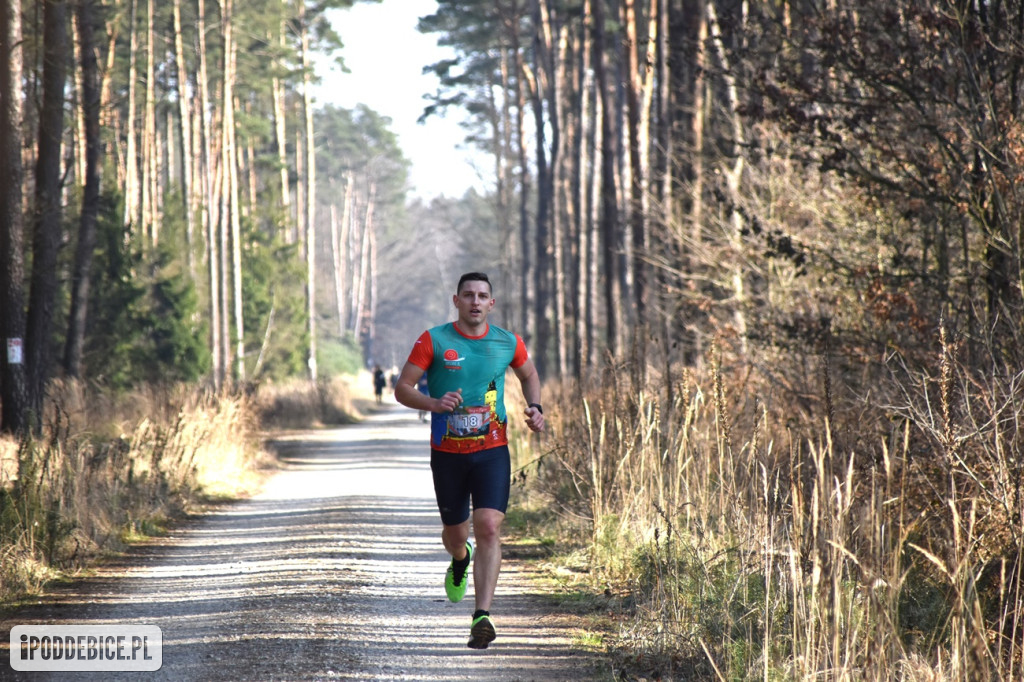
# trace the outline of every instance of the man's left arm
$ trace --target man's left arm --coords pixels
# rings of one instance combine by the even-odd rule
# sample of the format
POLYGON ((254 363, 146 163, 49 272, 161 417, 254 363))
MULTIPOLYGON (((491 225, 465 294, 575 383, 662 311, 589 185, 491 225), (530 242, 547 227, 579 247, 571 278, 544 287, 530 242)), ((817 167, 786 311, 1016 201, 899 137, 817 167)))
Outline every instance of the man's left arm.
POLYGON ((532 359, 528 359, 522 364, 512 369, 520 382, 524 397, 528 405, 524 413, 527 417, 526 423, 533 432, 543 431, 545 421, 541 406, 541 391, 540 378, 532 359))

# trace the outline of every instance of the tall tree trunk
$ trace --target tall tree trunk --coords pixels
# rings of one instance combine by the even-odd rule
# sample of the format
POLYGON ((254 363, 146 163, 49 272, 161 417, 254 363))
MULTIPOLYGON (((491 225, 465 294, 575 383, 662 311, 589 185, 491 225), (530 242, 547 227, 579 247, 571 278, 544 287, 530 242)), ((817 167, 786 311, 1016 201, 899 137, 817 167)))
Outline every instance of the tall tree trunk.
MULTIPOLYGON (((657 3, 657 24, 655 46, 655 78, 656 88, 652 114, 654 118, 654 138, 651 167, 651 181, 656 208, 652 217, 656 221, 661 240, 652 237, 652 248, 661 248, 656 255, 663 263, 678 262, 680 254, 672 247, 668 227, 673 223, 674 207, 671 167, 672 143, 671 98, 669 60, 669 0, 651 0, 657 3)), ((666 362, 671 362, 673 354, 671 349, 679 345, 672 332, 673 319, 678 317, 666 311, 676 303, 668 301, 667 270, 659 267, 654 273, 658 283, 656 287, 660 310, 659 323, 660 338, 664 349, 666 362)))
POLYGON ((305 18, 305 0, 298 0, 299 10, 298 18, 301 32, 301 63, 303 71, 303 104, 306 159, 306 210, 304 223, 306 236, 307 280, 306 288, 309 335, 308 363, 310 380, 315 382, 318 376, 317 363, 317 341, 315 287, 316 249, 316 163, 312 95, 312 67, 310 55, 309 30, 305 18))
POLYGON ((340 229, 338 211, 338 205, 333 201, 329 207, 330 244, 332 261, 332 272, 335 300, 335 313, 337 317, 339 338, 344 332, 342 321, 343 309, 343 286, 341 276, 342 245, 339 240, 340 229))
POLYGON ((627 108, 630 170, 630 226, 632 242, 633 298, 639 332, 636 336, 637 344, 636 354, 638 358, 637 369, 642 373, 646 373, 647 361, 646 340, 648 336, 644 331, 649 325, 647 310, 650 232, 649 208, 650 148, 650 120, 657 25, 658 0, 650 0, 647 16, 647 29, 645 35, 641 36, 640 25, 643 17, 636 11, 636 0, 625 0, 627 65, 627 108), (645 46, 641 59, 641 41, 645 46))
POLYGON ((81 366, 87 317, 92 260, 96 239, 100 192, 100 92, 98 66, 94 40, 96 0, 78 0, 79 56, 81 60, 81 93, 82 117, 84 121, 86 160, 83 192, 76 249, 71 278, 71 297, 68 328, 64 354, 64 369, 67 376, 77 378, 81 376, 81 366))
POLYGON ((596 260, 593 252, 596 240, 593 228, 596 222, 593 218, 594 180, 600 176, 593 167, 595 140, 595 116, 591 106, 594 90, 591 37, 593 32, 592 0, 584 0, 582 15, 583 25, 579 47, 578 91, 579 95, 579 128, 577 138, 577 212, 579 240, 579 255, 577 271, 577 321, 577 364, 574 372, 578 381, 583 378, 585 367, 592 366, 591 355, 594 339, 594 316, 593 295, 597 277, 592 277, 596 260))
POLYGON ((346 173, 346 182, 342 212, 339 228, 336 235, 332 235, 332 245, 334 249, 338 324, 339 337, 343 337, 347 328, 347 317, 345 287, 347 283, 347 266, 349 255, 348 250, 349 224, 351 220, 354 180, 354 176, 351 171, 346 173))
MULTIPOLYGON (((624 0, 626 39, 626 68, 628 76, 626 92, 628 127, 630 178, 630 227, 632 242, 633 295, 638 325, 646 326, 648 322, 646 318, 649 246, 650 236, 648 194, 650 135, 650 114, 653 86, 654 53, 657 25, 658 0, 652 0, 648 12, 647 34, 641 37, 640 30, 641 16, 636 10, 636 0, 624 0), (641 39, 645 46, 643 59, 639 59, 641 39)), ((641 346, 640 367, 646 366, 645 355, 641 346)), ((647 338, 641 333, 640 339, 647 338)))
POLYGON ((360 267, 362 256, 363 231, 358 226, 360 222, 357 216, 358 211, 363 209, 358 197, 358 191, 352 205, 352 217, 349 235, 348 248, 351 277, 348 325, 357 341, 359 340, 360 310, 360 279, 362 275, 360 267))
POLYGON ((640 85, 638 61, 638 38, 635 0, 623 0, 625 39, 623 44, 626 79, 625 87, 627 119, 626 134, 628 142, 629 194, 628 214, 630 234, 632 241, 632 258, 628 265, 632 276, 628 278, 633 282, 633 304, 636 316, 635 322, 640 326, 645 318, 646 284, 643 262, 646 249, 644 214, 642 207, 642 180, 644 171, 640 161, 639 121, 640 115, 639 93, 640 85))
MULTIPOLYGON (((78 184, 83 184, 86 171, 86 152, 84 109, 82 90, 81 69, 72 68, 72 79, 75 96, 75 102, 72 108, 75 125, 74 174, 74 181, 78 184)), ((72 47, 72 64, 76 65, 82 62, 78 40, 74 38, 78 33, 78 18, 76 13, 72 12, 71 18, 72 22, 70 43, 72 47)))
MULTIPOLYGON (((518 233, 513 216, 514 188, 514 166, 512 96, 513 88, 512 57, 508 49, 500 49, 499 54, 499 67, 500 81, 495 88, 488 88, 488 96, 493 105, 494 118, 493 127, 495 159, 495 193, 499 232, 505 261, 501 281, 501 289, 512 301, 506 311, 506 320, 519 319, 521 315, 522 297, 517 291, 520 256, 516 239, 518 233)), ((498 2, 497 7, 502 32, 510 31, 515 17, 514 9, 506 2, 498 2)))
POLYGON ((180 156, 181 160, 179 181, 182 195, 182 208, 184 212, 186 225, 186 259, 193 281, 196 277, 195 266, 195 217, 196 203, 193 186, 192 118, 189 104, 190 100, 187 87, 188 75, 185 57, 181 15, 181 0, 173 0, 174 47, 176 65, 180 156))
MULTIPOLYGON (((232 289, 230 280, 232 273, 230 264, 231 254, 230 234, 231 166, 230 159, 225 159, 224 145, 226 144, 224 129, 222 127, 220 158, 217 175, 220 187, 218 195, 220 204, 219 211, 219 219, 216 225, 217 253, 219 257, 218 270, 220 278, 219 287, 220 299, 218 303, 220 309, 219 316, 221 327, 221 363, 224 369, 226 385, 231 386, 232 371, 231 358, 231 326, 232 316, 230 310, 232 289)), ((225 125, 222 117, 221 126, 225 125)))
POLYGON ((703 242, 703 221, 704 169, 704 129, 706 122, 706 103, 705 94, 707 87, 707 52, 705 47, 707 40, 706 0, 697 0, 700 9, 699 16, 694 19, 698 22, 694 72, 693 95, 692 146, 691 160, 693 181, 690 199, 691 242, 695 247, 703 242))
MULTIPOLYGON (((111 13, 104 23, 106 31, 106 48, 104 66, 98 71, 99 103, 99 116, 101 130, 111 129, 113 139, 120 140, 123 123, 120 112, 120 107, 114 104, 113 76, 122 21, 118 13, 111 13)), ((113 145, 114 175, 116 186, 126 188, 124 155, 124 144, 113 145)), ((101 13, 93 9, 94 16, 101 13)))
POLYGON ((158 206, 161 212, 161 221, 164 208, 163 200, 165 188, 172 186, 172 175, 180 176, 181 164, 177 161, 180 150, 175 141, 175 131, 177 127, 177 119, 172 107, 165 107, 164 112, 165 119, 162 129, 158 129, 158 138, 157 143, 160 154, 159 168, 160 172, 158 187, 158 206))
POLYGON ((26 354, 27 388, 30 406, 36 416, 36 428, 40 427, 45 383, 52 363, 49 350, 56 289, 57 258, 61 240, 61 151, 64 126, 64 94, 67 54, 66 5, 64 0, 45 0, 43 10, 43 69, 42 106, 39 125, 39 143, 36 170, 32 272, 26 336, 26 354))
MULTIPOLYGON (((742 232, 745 227, 741 210, 732 210, 730 220, 730 243, 734 253, 730 276, 733 302, 733 319, 741 353, 746 354, 748 344, 747 311, 748 298, 745 273, 743 269, 741 254, 743 247, 742 232)), ((706 6, 708 29, 718 58, 720 62, 725 83, 725 109, 729 115, 729 120, 732 125, 733 145, 742 146, 746 137, 739 111, 739 98, 738 89, 720 30, 715 5, 712 0, 706 6)), ((744 168, 744 155, 735 152, 731 167, 723 160, 725 178, 732 206, 741 206, 740 187, 744 168)))
POLYGON ((594 5, 594 68, 597 85, 601 131, 601 207, 600 230, 604 283, 604 298, 606 347, 614 357, 620 353, 618 321, 621 305, 620 278, 616 261, 619 251, 619 232, 617 224, 618 209, 615 170, 615 132, 612 126, 614 111, 609 101, 608 81, 605 64, 605 31, 604 0, 595 0, 594 5))
POLYGON ((519 21, 514 21, 510 35, 512 52, 515 62, 515 129, 519 175, 519 219, 520 253, 522 260, 520 264, 520 287, 521 309, 520 333, 527 343, 531 343, 535 330, 533 322, 533 308, 530 304, 532 261, 530 253, 529 206, 531 191, 531 176, 527 155, 527 134, 525 120, 527 101, 527 89, 524 84, 529 69, 523 59, 520 47, 519 21))
POLYGON ((138 43, 136 27, 137 6, 138 0, 129 0, 130 9, 129 30, 129 62, 127 104, 124 184, 124 215, 123 222, 126 232, 125 239, 128 240, 130 231, 140 222, 140 198, 136 121, 136 102, 138 43))
MULTIPOLYGON (((233 286, 233 258, 232 241, 234 214, 233 199, 235 195, 235 148, 232 55, 232 13, 231 0, 219 0, 223 52, 222 62, 220 156, 218 176, 221 184, 218 196, 220 207, 218 225, 220 264, 220 294, 222 349, 222 363, 226 373, 231 373, 231 323, 234 317, 231 313, 233 286)), ((233 376, 237 381, 237 372, 233 376)))
POLYGON ((302 134, 302 130, 297 127, 294 140, 296 177, 295 194, 295 218, 292 222, 292 236, 287 243, 296 243, 300 245, 300 250, 304 258, 305 252, 301 250, 305 248, 305 233, 302 227, 305 215, 305 154, 302 134))
MULTIPOLYGON (((592 368, 597 367, 601 359, 601 346, 598 341, 600 314, 605 291, 600 285, 603 260, 602 218, 603 206, 602 196, 603 166, 597 167, 603 145, 603 100, 599 91, 599 84, 596 77, 596 68, 591 67, 590 71, 593 114, 591 118, 592 140, 590 144, 590 161, 588 165, 590 176, 588 222, 590 258, 587 276, 589 293, 588 308, 588 342, 589 352, 586 359, 587 365, 592 368)), ((596 63, 598 54, 591 39, 591 62, 596 63)), ((593 39, 596 31, 595 22, 592 18, 590 34, 593 39)))
MULTIPOLYGON (((589 367, 597 367, 601 358, 601 348, 598 342, 598 333, 599 317, 606 288, 600 286, 602 267, 604 260, 604 242, 602 238, 603 190, 603 173, 591 162, 591 177, 589 223, 590 268, 587 276, 589 295, 588 307, 589 321, 589 344, 590 352, 587 359, 589 367)), ((595 81, 594 90, 593 144, 591 146, 591 156, 592 160, 597 158, 603 145, 602 128, 600 124, 603 114, 602 101, 598 93, 595 81)))
POLYGON ((230 221, 225 223, 225 228, 230 230, 232 308, 235 336, 235 368, 234 379, 239 385, 245 382, 245 349, 243 307, 239 183, 239 164, 234 113, 237 105, 234 95, 237 47, 234 38, 234 13, 232 0, 222 0, 221 5, 224 48, 223 125, 224 152, 223 157, 224 176, 227 186, 223 194, 227 197, 227 211, 230 221))
MULTIPOLYGON (((100 105, 100 120, 101 128, 113 128, 116 124, 117 114, 111 105, 113 97, 113 74, 117 53, 117 44, 120 37, 119 33, 121 22, 118 13, 111 13, 105 23, 107 41, 106 46, 104 67, 99 71, 100 105)), ((117 175, 118 182, 123 186, 123 176, 117 175)))
MULTIPOLYGON (((291 201, 287 152, 285 89, 282 79, 275 75, 272 80, 272 88, 275 138, 279 167, 282 206, 285 217, 284 226, 286 243, 291 243, 292 233, 288 226, 292 222, 291 211, 291 201)), ((286 28, 285 23, 282 19, 279 29, 279 47, 283 53, 286 46, 286 28)), ((284 4, 288 0, 281 0, 284 4)))
POLYGON ((585 0, 583 10, 583 30, 580 43, 580 70, 579 75, 580 107, 580 130, 577 143, 579 185, 577 189, 579 197, 577 201, 580 226, 580 263, 578 268, 577 303, 578 319, 577 336, 579 345, 576 378, 582 381, 586 368, 594 367, 595 339, 594 333, 597 290, 598 241, 595 228, 598 223, 595 210, 595 198, 599 196, 599 184, 601 175, 594 167, 597 146, 598 114, 594 81, 592 37, 594 33, 593 0, 585 0))
POLYGON ((567 148, 572 128, 567 120, 570 109, 566 104, 566 88, 568 76, 568 24, 562 23, 553 60, 549 98, 549 107, 554 120, 552 146, 552 205, 551 250, 553 262, 548 279, 554 299, 554 313, 552 317, 555 327, 555 356, 557 360, 559 376, 569 376, 569 352, 571 348, 568 325, 569 301, 569 288, 573 280, 567 254, 568 244, 579 243, 571 237, 573 215, 569 177, 567 148))
POLYGON ((142 188, 141 225, 145 236, 154 247, 159 241, 158 190, 158 160, 156 120, 155 63, 156 58, 155 31, 155 0, 147 0, 146 35, 146 74, 142 158, 142 188))
MULTIPOLYGON (((245 165, 248 191, 247 204, 244 215, 251 217, 254 213, 258 203, 259 180, 257 170, 257 155, 255 145, 255 136, 249 135, 246 141, 245 155, 246 161, 245 165)), ((253 115, 251 110, 246 113, 253 115)))
POLYGON ((656 70, 657 96, 655 102, 656 115, 655 150, 656 155, 653 165, 653 176, 657 182, 656 195, 660 204, 660 212, 663 225, 667 225, 673 213, 672 167, 671 163, 673 144, 671 112, 671 75, 669 61, 670 44, 669 35, 669 0, 656 0, 658 7, 657 13, 656 70))
POLYGON ((21 155, 22 95, 22 44, 20 3, 16 0, 0 0, 0 337, 4 345, 0 351, 0 431, 11 433, 23 433, 29 426, 27 418, 28 398, 23 349, 25 328, 23 279, 24 269, 23 255, 24 229, 22 210, 22 189, 23 173, 21 155))
MULTIPOLYGON (((372 222, 368 227, 369 256, 368 267, 369 297, 367 315, 367 335, 370 351, 368 356, 381 361, 378 351, 379 347, 376 338, 376 323, 378 299, 377 254, 377 247, 376 230, 372 222)), ((395 364, 391 358, 391 364, 395 364)))
POLYGON ((230 223, 231 235, 233 306, 233 317, 236 340, 235 347, 235 378, 237 382, 244 383, 246 379, 245 358, 245 339, 244 332, 242 260, 241 214, 239 194, 240 190, 239 171, 237 162, 230 165, 231 185, 231 219, 230 223))
POLYGON ((373 217, 375 205, 375 184, 370 181, 362 231, 359 272, 356 288, 357 295, 355 311, 355 327, 357 336, 364 349, 368 349, 369 343, 367 324, 367 292, 369 285, 370 268, 371 232, 373 228, 373 217))
MULTIPOLYGON (((535 60, 534 66, 535 72, 529 80, 532 109, 534 117, 535 159, 537 182, 537 195, 534 237, 535 267, 533 272, 534 314, 537 337, 533 344, 534 363, 542 377, 546 372, 546 361, 550 339, 548 307, 550 303, 549 286, 550 268, 549 264, 550 256, 549 245, 552 192, 551 167, 549 163, 545 119, 544 115, 545 85, 554 75, 550 67, 553 45, 547 18, 546 0, 533 0, 534 25, 533 52, 535 60)), ((557 120, 548 119, 553 138, 557 135, 557 120)), ((556 148, 557 144, 553 143, 551 148, 556 148)))
POLYGON ((224 385, 226 369, 223 360, 223 349, 227 342, 222 332, 221 317, 220 252, 216 235, 219 222, 216 210, 216 197, 214 182, 213 127, 210 118, 210 99, 207 60, 208 54, 206 43, 206 15, 205 0, 197 0, 197 31, 199 70, 197 77, 200 101, 199 111, 202 149, 201 182, 203 197, 201 217, 201 225, 205 237, 209 294, 212 366, 211 371, 214 388, 219 391, 224 385))

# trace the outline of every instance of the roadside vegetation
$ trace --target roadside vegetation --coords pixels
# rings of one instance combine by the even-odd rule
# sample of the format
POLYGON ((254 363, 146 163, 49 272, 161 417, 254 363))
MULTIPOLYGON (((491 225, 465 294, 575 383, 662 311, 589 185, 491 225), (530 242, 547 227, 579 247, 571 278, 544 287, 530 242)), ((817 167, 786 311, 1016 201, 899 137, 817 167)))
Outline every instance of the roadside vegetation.
POLYGON ((123 551, 131 542, 162 534, 172 524, 211 505, 249 495, 276 464, 260 445, 266 431, 347 423, 361 418, 361 406, 370 402, 367 377, 355 374, 312 385, 305 381, 268 383, 242 395, 216 395, 196 387, 182 386, 133 390, 120 393, 90 389, 77 383, 53 385, 46 404, 45 425, 38 437, 0 440, 0 604, 9 604, 43 589, 47 581, 69 576, 110 555, 123 551))
MULTIPOLYGON (((527 502, 516 518, 551 550, 550 565, 566 605, 590 619, 580 641, 597 642, 613 656, 620 679, 790 680, 794 679, 1019 680, 1024 626, 1021 529, 1024 521, 1021 371, 990 356, 983 373, 961 363, 962 350, 940 334, 931 357, 915 372, 895 353, 886 365, 892 374, 860 397, 849 394, 843 359, 821 354, 798 370, 813 373, 819 393, 807 396, 804 408, 783 400, 778 386, 742 368, 725 343, 716 343, 699 366, 646 374, 633 367, 611 367, 590 385, 564 385, 548 411, 550 435, 539 444, 518 443, 517 477, 527 502)), ((776 380, 798 369, 775 357, 776 380)))

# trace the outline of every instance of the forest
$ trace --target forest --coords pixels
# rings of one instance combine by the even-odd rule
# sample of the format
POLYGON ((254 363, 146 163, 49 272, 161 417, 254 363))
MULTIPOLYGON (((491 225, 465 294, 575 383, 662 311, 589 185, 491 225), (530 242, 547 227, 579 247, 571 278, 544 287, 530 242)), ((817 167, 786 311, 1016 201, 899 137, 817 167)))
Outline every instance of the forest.
MULTIPOLYGON (((582 539, 576 560, 618 609, 613 624, 591 614, 621 666, 672 679, 1017 679, 1024 669, 1024 260, 1024 125, 1024 2, 960 0, 440 0, 418 27, 452 49, 454 58, 424 65, 441 83, 424 106, 425 118, 457 109, 468 114, 467 139, 493 162, 493 185, 487 193, 413 202, 407 195, 407 163, 386 118, 369 109, 317 106, 314 55, 345 59, 337 31, 351 0, 258 0, 0 0, 0 391, 0 431, 26 443, 61 426, 49 404, 69 384, 105 395, 178 384, 230 400, 273 382, 315 385, 375 362, 400 366, 419 330, 445 320, 447 294, 463 269, 491 272, 501 325, 521 333, 544 380, 550 432, 543 444, 520 442, 518 480, 537 502, 537 522, 582 539)), ((39 470, 21 445, 19 481, 39 470)), ((5 483, 0 513, 19 490, 5 483)))

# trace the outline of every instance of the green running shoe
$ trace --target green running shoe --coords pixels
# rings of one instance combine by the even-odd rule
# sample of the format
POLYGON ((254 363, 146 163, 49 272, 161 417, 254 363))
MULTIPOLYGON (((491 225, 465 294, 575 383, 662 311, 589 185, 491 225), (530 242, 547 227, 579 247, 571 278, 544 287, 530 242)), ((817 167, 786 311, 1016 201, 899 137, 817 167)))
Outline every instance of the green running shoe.
POLYGON ((468 642, 468 647, 475 649, 486 649, 490 643, 496 638, 496 635, 492 620, 488 615, 481 615, 473 621, 471 628, 471 636, 468 642))
MULTIPOLYGON (((456 603, 460 602, 466 594, 468 583, 469 565, 464 572, 460 582, 456 584, 454 578, 454 566, 455 560, 453 558, 447 570, 445 578, 445 589, 447 597, 451 602, 456 603)), ((467 541, 466 545, 467 551, 467 555, 466 560, 468 564, 472 558, 473 548, 471 543, 467 541)))

